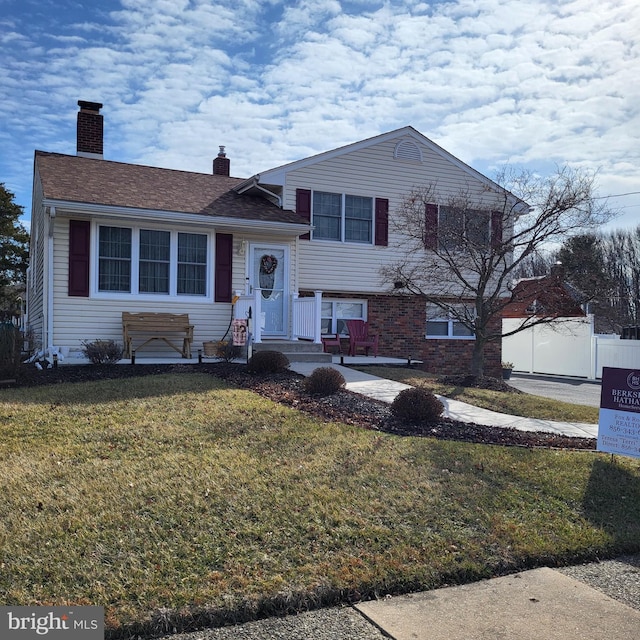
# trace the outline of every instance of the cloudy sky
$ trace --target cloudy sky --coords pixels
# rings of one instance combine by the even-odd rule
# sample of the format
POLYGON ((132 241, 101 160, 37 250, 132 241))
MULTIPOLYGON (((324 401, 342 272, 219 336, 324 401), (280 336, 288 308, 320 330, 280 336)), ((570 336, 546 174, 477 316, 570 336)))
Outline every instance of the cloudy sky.
POLYGON ((232 175, 246 177, 275 166, 398 128, 409 124, 490 178, 502 163, 546 173, 563 164, 598 171, 599 192, 621 213, 614 227, 640 224, 640 3, 636 0, 351 0, 0 0, 0 177, 29 216, 34 149, 75 154, 75 127, 78 99, 104 103, 106 159, 207 172, 220 145, 226 145, 232 175))

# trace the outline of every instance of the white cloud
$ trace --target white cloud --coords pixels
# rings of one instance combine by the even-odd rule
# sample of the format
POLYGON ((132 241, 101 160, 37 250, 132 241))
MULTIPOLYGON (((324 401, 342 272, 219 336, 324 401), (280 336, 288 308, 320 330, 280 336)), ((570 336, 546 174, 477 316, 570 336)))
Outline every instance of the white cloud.
POLYGON ((294 2, 246 0, 112 0, 78 13, 67 3, 63 12, 40 10, 40 23, 29 14, 4 15, 0 40, 1 69, 0 138, 5 154, 0 163, 0 177, 28 200, 33 148, 75 152, 75 103, 79 98, 103 102, 107 158, 209 172, 219 144, 226 144, 234 175, 245 175, 408 124, 481 171, 507 160, 539 168, 557 162, 599 169, 604 191, 640 191, 640 88, 638 84, 640 13, 636 1, 462 0, 431 3, 310 0, 294 2))

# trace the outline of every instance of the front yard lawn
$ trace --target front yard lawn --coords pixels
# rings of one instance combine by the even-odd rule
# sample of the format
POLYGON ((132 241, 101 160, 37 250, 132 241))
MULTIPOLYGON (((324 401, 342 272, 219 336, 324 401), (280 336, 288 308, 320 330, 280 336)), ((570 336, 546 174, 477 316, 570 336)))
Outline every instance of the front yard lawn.
POLYGON ((0 550, 0 598, 4 605, 91 604, 105 606, 107 637, 126 637, 240 621, 265 615, 463 582, 539 565, 552 565, 640 550, 640 460, 593 453, 478 445, 384 434, 338 423, 326 423, 200 372, 0 390, 0 550))

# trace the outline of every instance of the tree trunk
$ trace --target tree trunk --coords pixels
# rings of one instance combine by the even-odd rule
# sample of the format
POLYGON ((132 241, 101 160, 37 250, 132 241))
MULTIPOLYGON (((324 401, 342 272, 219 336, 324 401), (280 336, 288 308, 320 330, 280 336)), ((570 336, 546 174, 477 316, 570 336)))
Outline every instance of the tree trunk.
POLYGON ((485 341, 480 339, 476 336, 473 349, 470 367, 470 374, 477 377, 482 377, 484 374, 484 355, 485 341))

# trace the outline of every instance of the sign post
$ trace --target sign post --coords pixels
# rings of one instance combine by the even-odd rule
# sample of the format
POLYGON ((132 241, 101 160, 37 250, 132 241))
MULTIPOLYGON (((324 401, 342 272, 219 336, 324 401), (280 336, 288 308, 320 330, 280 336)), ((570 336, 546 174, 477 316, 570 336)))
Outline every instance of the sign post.
POLYGON ((604 367, 602 377, 601 397, 597 446, 596 450, 634 457, 640 457, 640 371, 616 368, 604 367))

